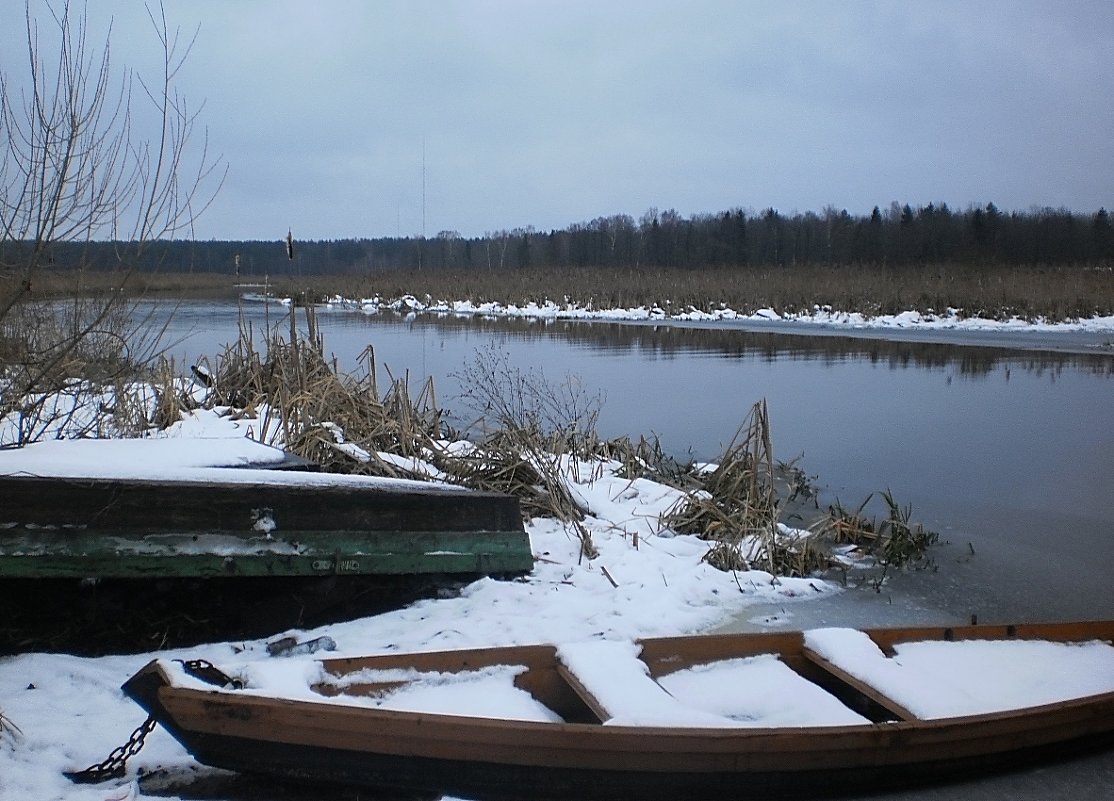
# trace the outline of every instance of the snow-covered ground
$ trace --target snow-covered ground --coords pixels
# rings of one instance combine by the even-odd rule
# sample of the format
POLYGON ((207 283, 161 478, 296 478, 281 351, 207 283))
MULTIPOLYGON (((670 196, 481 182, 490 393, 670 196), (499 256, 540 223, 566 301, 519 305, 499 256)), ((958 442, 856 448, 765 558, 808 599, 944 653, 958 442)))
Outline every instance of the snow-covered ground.
MULTIPOLYGON (((482 579, 464 588, 457 597, 420 601, 400 610, 293 634, 301 640, 326 636, 336 643, 335 656, 540 642, 564 643, 570 655, 587 650, 601 675, 623 675, 599 664, 599 655, 614 654, 617 668, 633 638, 700 632, 758 603, 794 604, 815 602, 841 590, 835 585, 814 579, 779 579, 761 571, 733 574, 717 571, 703 562, 708 543, 661 529, 658 515, 680 499, 679 491, 652 482, 617 478, 610 463, 576 471, 575 489, 591 512, 585 522, 600 552, 595 560, 582 559, 578 539, 555 520, 533 519, 527 527, 537 565, 526 578, 509 581, 482 579)), ((193 759, 162 730, 156 728, 122 780, 99 786, 72 785, 61 772, 94 764, 123 742, 145 716, 119 689, 120 684, 152 658, 203 658, 281 689, 312 675, 312 658, 273 658, 262 641, 214 643, 170 652, 89 658, 58 654, 30 653, 0 659, 0 708, 6 720, 0 739, 0 800, 53 799, 100 801, 141 797, 136 770, 189 767, 193 759)), ((247 437, 250 422, 223 416, 217 411, 196 411, 183 422, 149 439, 39 443, 0 454, 0 474, 146 476, 156 464, 160 475, 200 480, 245 474, 242 465, 274 462, 276 451, 247 437)), ((899 687, 908 685, 911 675, 940 675, 939 665, 954 658, 927 656, 905 668, 888 664, 899 687)), ((757 694, 767 714, 776 720, 799 715, 792 697, 778 705, 775 692, 757 694)), ((1007 655, 1007 660, 1029 662, 1038 677, 1055 672, 1034 653, 1007 655)), ((1097 673, 1114 678, 1114 650, 1106 646, 1097 673)), ((331 477, 269 472, 277 480, 324 481, 331 477)), ((974 652, 974 668, 990 659, 974 652)), ((831 651, 838 651, 840 640, 850 635, 835 635, 831 651)), ((869 668, 870 658, 852 657, 869 668)), ((270 471, 248 468, 256 477, 270 471)))
MULTIPOLYGON (((526 526, 537 565, 525 579, 511 581, 482 579, 464 588, 459 597, 422 601, 397 611, 296 634, 300 638, 331 636, 342 655, 538 642, 576 642, 594 638, 625 639, 702 631, 758 602, 797 603, 838 593, 835 585, 812 579, 775 579, 766 572, 722 573, 701 561, 709 546, 692 536, 674 536, 660 528, 657 516, 680 499, 679 491, 645 480, 625 480, 613 476, 614 465, 579 470, 575 488, 592 514, 584 521, 600 553, 593 561, 580 558, 580 540, 553 519, 535 519, 526 526)), ((64 770, 84 767, 103 758, 142 721, 142 711, 120 693, 119 685, 154 656, 149 654, 87 658, 63 655, 26 654, 0 659, 0 709, 11 725, 0 737, 0 799, 102 799, 115 796, 105 787, 74 786, 61 775, 64 770)), ((0 474, 67 475, 165 477, 199 480, 265 474, 282 481, 352 480, 235 467, 275 460, 275 451, 246 437, 253 422, 220 415, 218 411, 199 411, 152 439, 46 442, 0 453, 0 474)), ((271 659, 261 641, 211 644, 157 655, 208 659, 219 664, 271 659)), ((136 769, 189 762, 189 758, 163 731, 156 731, 129 768, 133 780, 136 769)))

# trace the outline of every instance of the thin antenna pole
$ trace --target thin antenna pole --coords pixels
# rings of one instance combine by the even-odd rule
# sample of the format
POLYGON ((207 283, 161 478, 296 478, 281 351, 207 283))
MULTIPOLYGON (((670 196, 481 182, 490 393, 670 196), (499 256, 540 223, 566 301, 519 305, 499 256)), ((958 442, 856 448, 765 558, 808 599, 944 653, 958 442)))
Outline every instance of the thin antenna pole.
POLYGON ((421 236, 419 243, 418 260, 418 270, 422 269, 422 265, 426 233, 426 169, 425 146, 425 137, 423 133, 422 142, 422 213, 421 236))
POLYGON ((422 143, 422 238, 424 239, 426 235, 426 164, 425 137, 423 134, 422 143))

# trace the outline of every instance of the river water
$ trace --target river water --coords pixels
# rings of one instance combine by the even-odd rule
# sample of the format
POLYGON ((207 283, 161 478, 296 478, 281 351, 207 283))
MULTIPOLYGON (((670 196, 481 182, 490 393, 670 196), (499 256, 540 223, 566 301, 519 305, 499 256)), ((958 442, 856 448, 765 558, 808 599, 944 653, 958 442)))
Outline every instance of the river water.
MULTIPOLYGON (((344 369, 357 370, 361 351, 373 345, 381 377, 408 375, 414 387, 432 376, 440 405, 464 418, 457 376, 468 371, 479 353, 496 353, 515 369, 541 371, 551 384, 572 380, 587 393, 604 399, 598 427, 605 437, 656 435, 669 453, 713 460, 730 441, 754 402, 768 401, 776 456, 798 462, 823 491, 822 500, 855 507, 870 494, 889 489, 901 504, 912 504, 913 518, 942 535, 929 570, 895 575, 879 592, 861 587, 824 603, 755 609, 724 627, 726 631, 821 625, 953 624, 969 620, 1004 623, 1114 617, 1114 359, 1108 335, 814 332, 777 333, 767 326, 626 324, 412 316, 323 310, 317 314, 326 345, 344 369)), ((882 796, 909 800, 1114 798, 1114 751, 1076 761, 955 787, 882 796)), ((242 319, 257 332, 275 324, 288 331, 288 312, 278 306, 182 303, 170 323, 171 353, 183 364, 215 355, 236 336, 242 319)))

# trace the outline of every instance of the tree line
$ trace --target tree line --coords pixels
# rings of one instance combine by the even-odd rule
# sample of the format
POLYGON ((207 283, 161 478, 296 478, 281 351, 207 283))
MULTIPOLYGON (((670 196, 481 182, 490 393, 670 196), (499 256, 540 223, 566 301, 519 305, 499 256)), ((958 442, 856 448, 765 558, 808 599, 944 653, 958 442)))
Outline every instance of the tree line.
MULTIPOLYGON (((529 228, 491 231, 480 237, 463 237, 455 231, 443 231, 433 237, 394 237, 293 242, 293 258, 289 258, 285 241, 205 241, 167 240, 150 242, 141 257, 113 242, 55 242, 49 263, 58 268, 118 269, 122 267, 147 271, 225 273, 242 277, 353 274, 397 269, 508 270, 569 267, 702 269, 715 267, 882 266, 903 269, 929 264, 976 268, 982 266, 1108 266, 1114 263, 1114 230, 1105 207, 1090 215, 1050 208, 1005 213, 992 203, 955 212, 943 203, 916 207, 894 203, 884 211, 876 206, 868 216, 828 207, 824 211, 784 214, 771 207, 757 213, 740 209, 684 217, 674 210, 650 209, 637 220, 628 215, 612 215, 545 232, 529 228)), ((9 240, 0 246, 0 263, 18 263, 22 243, 9 240)))

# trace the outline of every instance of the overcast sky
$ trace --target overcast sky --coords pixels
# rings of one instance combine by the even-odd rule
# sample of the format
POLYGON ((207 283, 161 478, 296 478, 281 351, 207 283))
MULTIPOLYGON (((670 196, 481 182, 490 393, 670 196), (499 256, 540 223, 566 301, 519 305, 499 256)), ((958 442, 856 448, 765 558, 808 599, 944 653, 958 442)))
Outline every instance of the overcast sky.
MULTIPOLYGON (((618 213, 639 217, 652 206, 689 215, 732 208, 819 211, 828 205, 862 214, 895 200, 915 206, 944 201, 956 209, 991 201, 1007 211, 1050 205, 1089 213, 1114 204, 1114 3, 1109 0, 1030 2, 707 2, 557 2, 401 2, 166 0, 167 16, 188 35, 201 28, 178 87, 194 107, 205 100, 201 121, 230 168, 222 192, 196 226, 197 238, 279 239, 291 228, 303 240, 457 232, 469 236, 529 225, 543 231, 618 213)), ((112 63, 147 70, 159 50, 141 0, 93 0, 89 27, 99 31, 113 18, 112 63)), ((4 1, 0 16, 0 62, 10 76, 25 73, 22 4, 4 1)))

